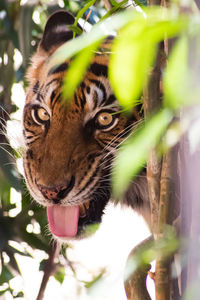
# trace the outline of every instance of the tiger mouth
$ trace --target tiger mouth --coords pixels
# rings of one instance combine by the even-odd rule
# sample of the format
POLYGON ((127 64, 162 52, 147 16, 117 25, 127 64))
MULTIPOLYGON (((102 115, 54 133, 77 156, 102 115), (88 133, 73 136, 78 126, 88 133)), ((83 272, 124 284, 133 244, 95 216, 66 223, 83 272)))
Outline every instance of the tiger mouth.
POLYGON ((79 205, 79 214, 80 218, 82 218, 86 217, 87 213, 88 210, 90 205, 90 201, 86 201, 88 202, 85 202, 79 205))
POLYGON ((96 224, 101 222, 102 216, 104 212, 104 209, 109 199, 110 194, 107 192, 107 196, 103 198, 102 197, 97 199, 92 199, 81 204, 73 206, 69 206, 53 205, 47 207, 47 213, 49 225, 51 231, 54 236, 61 238, 69 239, 76 238, 81 238, 86 236, 86 229, 88 225, 96 224))

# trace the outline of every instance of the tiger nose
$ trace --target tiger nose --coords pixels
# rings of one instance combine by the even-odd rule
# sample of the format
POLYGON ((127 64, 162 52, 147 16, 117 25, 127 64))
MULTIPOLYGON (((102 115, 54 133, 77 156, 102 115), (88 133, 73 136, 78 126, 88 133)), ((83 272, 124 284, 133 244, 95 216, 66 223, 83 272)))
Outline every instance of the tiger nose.
POLYGON ((38 184, 37 185, 40 191, 44 197, 48 200, 52 201, 56 204, 58 204, 60 201, 61 200, 65 198, 69 192, 73 189, 75 182, 75 178, 76 177, 72 176, 70 181, 68 185, 63 185, 51 187, 48 187, 38 184))

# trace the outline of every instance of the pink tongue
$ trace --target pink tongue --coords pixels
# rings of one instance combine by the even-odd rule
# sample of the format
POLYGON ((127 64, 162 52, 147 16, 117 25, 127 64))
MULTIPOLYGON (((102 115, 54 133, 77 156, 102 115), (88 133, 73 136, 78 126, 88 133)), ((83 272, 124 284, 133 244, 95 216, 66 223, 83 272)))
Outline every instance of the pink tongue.
POLYGON ((55 235, 59 237, 73 237, 76 235, 78 228, 79 210, 79 206, 63 206, 53 205, 55 206, 51 206, 47 207, 47 214, 51 232, 55 235))

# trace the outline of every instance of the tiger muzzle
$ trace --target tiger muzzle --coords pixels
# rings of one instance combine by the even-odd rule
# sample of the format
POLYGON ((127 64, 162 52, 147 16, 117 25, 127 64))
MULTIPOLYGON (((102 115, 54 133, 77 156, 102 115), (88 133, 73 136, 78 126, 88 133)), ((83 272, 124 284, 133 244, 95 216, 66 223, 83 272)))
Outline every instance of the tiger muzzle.
POLYGON ((67 185, 62 185, 51 187, 45 186, 38 184, 37 185, 38 188, 44 197, 46 199, 51 201, 55 204, 59 204, 60 201, 66 197, 73 188, 75 184, 75 178, 73 175, 67 185))

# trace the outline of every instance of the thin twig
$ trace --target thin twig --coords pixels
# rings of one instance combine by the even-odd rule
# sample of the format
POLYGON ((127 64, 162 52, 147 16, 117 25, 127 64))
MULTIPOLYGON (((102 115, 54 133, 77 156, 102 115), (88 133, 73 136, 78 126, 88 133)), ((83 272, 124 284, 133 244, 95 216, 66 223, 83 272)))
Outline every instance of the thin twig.
POLYGON ((112 5, 110 1, 108 0, 104 0, 104 4, 107 11, 110 11, 112 9, 112 5))
POLYGON ((47 261, 44 269, 44 273, 42 281, 38 295, 36 299, 37 300, 41 300, 43 299, 45 290, 50 277, 53 273, 55 269, 55 265, 54 260, 56 256, 57 250, 57 245, 54 241, 53 243, 51 243, 49 254, 49 257, 47 261))

